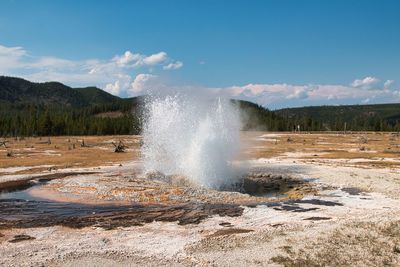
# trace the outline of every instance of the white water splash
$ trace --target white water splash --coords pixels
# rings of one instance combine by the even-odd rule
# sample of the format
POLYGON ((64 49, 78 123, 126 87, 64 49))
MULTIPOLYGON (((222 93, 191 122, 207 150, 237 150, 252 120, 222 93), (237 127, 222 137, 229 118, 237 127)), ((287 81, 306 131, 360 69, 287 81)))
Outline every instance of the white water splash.
POLYGON ((240 145, 239 135, 240 131, 240 117, 237 108, 228 100, 223 100, 219 98, 212 100, 203 100, 175 95, 148 100, 146 109, 147 113, 145 121, 143 134, 144 142, 142 152, 144 159, 144 164, 146 172, 158 171, 168 175, 176 174, 185 176, 194 182, 202 186, 217 188, 230 182, 234 178, 231 163, 239 149, 240 145))

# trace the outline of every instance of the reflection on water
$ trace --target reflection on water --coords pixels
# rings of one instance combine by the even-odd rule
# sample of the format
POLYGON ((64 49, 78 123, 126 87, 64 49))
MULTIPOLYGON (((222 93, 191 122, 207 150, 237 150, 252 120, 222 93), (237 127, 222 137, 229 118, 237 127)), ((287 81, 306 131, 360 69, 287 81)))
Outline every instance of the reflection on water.
POLYGON ((36 187, 44 185, 47 181, 32 181, 28 183, 28 184, 12 188, 13 189, 4 190, 0 190, 0 199, 18 199, 30 201, 36 200, 37 201, 43 200, 44 199, 39 197, 31 194, 32 189, 36 187))

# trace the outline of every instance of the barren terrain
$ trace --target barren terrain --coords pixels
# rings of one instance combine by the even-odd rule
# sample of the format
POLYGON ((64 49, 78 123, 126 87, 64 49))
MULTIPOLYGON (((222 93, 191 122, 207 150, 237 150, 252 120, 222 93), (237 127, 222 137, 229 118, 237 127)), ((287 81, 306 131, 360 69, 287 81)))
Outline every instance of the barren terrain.
POLYGON ((242 132, 242 152, 232 164, 239 178, 231 185, 219 191, 200 187, 181 176, 165 176, 159 173, 143 174, 140 156, 141 136, 64 137, 9 139, 0 149, 0 266, 158 266, 162 265, 191 266, 361 266, 400 266, 400 135, 396 133, 290 133, 242 132), (115 154, 114 147, 121 140, 126 147, 125 152, 115 154))

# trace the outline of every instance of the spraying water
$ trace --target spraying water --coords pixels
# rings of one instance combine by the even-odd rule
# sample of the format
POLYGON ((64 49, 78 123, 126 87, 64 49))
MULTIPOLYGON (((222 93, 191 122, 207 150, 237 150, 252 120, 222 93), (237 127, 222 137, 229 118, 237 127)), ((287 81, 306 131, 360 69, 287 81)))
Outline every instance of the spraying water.
POLYGON ((206 187, 218 188, 226 184, 231 183, 234 176, 231 166, 231 162, 239 149, 240 116, 238 110, 228 100, 218 98, 213 100, 177 95, 150 99, 146 104, 147 117, 145 121, 143 135, 144 141, 143 150, 144 164, 146 172, 157 171, 167 175, 177 174, 186 176, 193 182, 206 187))

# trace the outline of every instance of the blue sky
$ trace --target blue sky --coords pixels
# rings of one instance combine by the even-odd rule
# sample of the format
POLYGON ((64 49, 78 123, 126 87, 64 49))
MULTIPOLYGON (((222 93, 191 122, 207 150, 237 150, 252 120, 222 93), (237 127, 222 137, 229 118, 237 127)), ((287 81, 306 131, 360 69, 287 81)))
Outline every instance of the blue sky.
POLYGON ((366 0, 328 1, 215 1, 17 1, 3 0, 0 9, 0 75, 20 76, 35 81, 57 80, 72 86, 96 85, 116 95, 129 96, 141 94, 148 88, 187 87, 216 91, 234 97, 251 100, 271 108, 324 104, 348 104, 400 102, 400 1, 370 1, 366 0))

